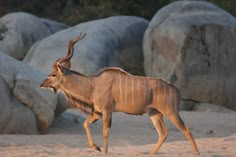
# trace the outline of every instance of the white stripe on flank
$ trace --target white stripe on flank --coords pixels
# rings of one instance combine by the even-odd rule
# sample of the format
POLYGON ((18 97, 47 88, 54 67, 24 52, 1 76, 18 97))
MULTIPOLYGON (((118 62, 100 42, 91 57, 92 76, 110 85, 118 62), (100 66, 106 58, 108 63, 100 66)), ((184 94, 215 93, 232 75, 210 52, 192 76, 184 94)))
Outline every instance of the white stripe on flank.
POLYGON ((148 98, 147 102, 149 105, 150 99, 150 92, 151 94, 150 89, 150 85, 148 83, 148 98))
POLYGON ((172 87, 168 86, 170 90, 169 100, 169 104, 171 104, 171 88, 172 87))
POLYGON ((121 72, 119 72, 119 85, 120 99, 120 103, 123 104, 122 93, 122 89, 121 82, 122 84, 121 76, 121 72))
POLYGON ((136 85, 137 89, 137 100, 139 97, 139 85, 140 79, 137 79, 139 80, 135 82, 137 82, 137 87, 136 85))
POLYGON ((163 103, 165 103, 166 90, 166 86, 164 85, 163 98, 163 103))
POLYGON ((157 84, 157 94, 156 92, 157 96, 157 102, 154 103, 159 103, 159 89, 160 87, 159 86, 160 84, 158 79, 157 84))
POLYGON ((134 101, 132 100, 134 100, 133 93, 133 77, 130 79, 132 80, 131 85, 131 97, 132 101, 131 99, 132 107, 134 105, 134 101))
POLYGON ((124 98, 124 104, 128 103, 127 102, 127 77, 125 75, 125 85, 124 98))

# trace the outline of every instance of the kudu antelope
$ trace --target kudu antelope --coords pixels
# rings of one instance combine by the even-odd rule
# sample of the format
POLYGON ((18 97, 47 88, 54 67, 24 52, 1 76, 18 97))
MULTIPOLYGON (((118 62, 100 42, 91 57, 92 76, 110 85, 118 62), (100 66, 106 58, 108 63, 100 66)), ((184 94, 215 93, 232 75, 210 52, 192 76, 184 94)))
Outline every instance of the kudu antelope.
POLYGON ((166 139, 168 132, 163 120, 163 115, 167 117, 186 137, 191 143, 194 154, 200 154, 190 130, 183 121, 179 115, 178 110, 180 99, 180 95, 178 89, 173 85, 161 79, 158 79, 131 75, 123 70, 118 68, 105 68, 100 71, 99 74, 92 76, 88 76, 75 71, 70 70, 71 65, 70 60, 73 55, 74 48, 73 47, 77 41, 82 39, 85 35, 80 34, 80 35, 71 40, 68 45, 68 52, 66 57, 58 59, 53 66, 52 71, 46 79, 42 82, 41 87, 44 88, 51 88, 55 93, 62 91, 65 95, 69 103, 72 108, 77 108, 90 115, 85 121, 83 125, 87 135, 89 146, 100 151, 100 148, 94 144, 89 128, 89 125, 93 123, 102 117, 103 121, 104 152, 107 153, 108 147, 108 136, 111 125, 112 112, 122 112, 134 115, 141 115, 145 113, 148 113, 159 135, 159 139, 151 152, 152 154, 156 153, 166 139))

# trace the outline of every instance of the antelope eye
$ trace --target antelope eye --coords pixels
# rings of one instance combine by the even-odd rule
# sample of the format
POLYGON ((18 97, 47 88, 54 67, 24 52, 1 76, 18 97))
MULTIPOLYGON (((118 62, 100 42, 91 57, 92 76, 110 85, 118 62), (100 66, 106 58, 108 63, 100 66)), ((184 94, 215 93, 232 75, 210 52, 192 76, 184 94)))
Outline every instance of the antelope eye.
POLYGON ((56 75, 56 73, 51 74, 52 77, 55 77, 56 75))

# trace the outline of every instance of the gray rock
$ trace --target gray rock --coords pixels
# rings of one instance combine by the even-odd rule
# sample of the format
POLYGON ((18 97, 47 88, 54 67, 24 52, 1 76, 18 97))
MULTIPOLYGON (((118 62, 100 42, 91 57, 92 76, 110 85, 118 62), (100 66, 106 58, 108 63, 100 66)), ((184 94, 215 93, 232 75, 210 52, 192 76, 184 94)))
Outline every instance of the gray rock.
POLYGON ((37 41, 42 39, 47 36, 52 34, 60 30, 64 29, 68 27, 67 25, 50 20, 45 19, 36 17, 36 16, 27 13, 21 12, 18 12, 14 13, 10 13, 5 15, 0 18, 0 25, 5 26, 6 26, 8 30, 7 31, 4 35, 4 39, 0 41, 0 47, 4 52, 17 59, 23 59, 23 58, 30 47, 37 41))
POLYGON ((72 69, 84 73, 89 74, 93 74, 97 72, 100 68, 111 66, 116 66, 121 67, 132 73, 140 74, 139 73, 143 74, 143 64, 142 41, 144 32, 148 24, 148 21, 142 18, 129 16, 117 16, 108 18, 96 20, 79 24, 73 27, 63 30, 48 37, 40 41, 33 45, 26 56, 23 61, 36 68, 48 74, 51 71, 52 65, 57 59, 65 56, 67 52, 67 44, 73 37, 77 36, 80 32, 87 33, 86 37, 77 43, 75 45, 75 51, 71 61, 72 61, 72 69))
POLYGON ((182 100, 180 104, 180 110, 191 111, 207 112, 211 112, 228 113, 236 113, 234 110, 227 108, 226 107, 215 104, 206 103, 202 102, 200 102, 189 100, 182 100))
POLYGON ((143 45, 144 49, 144 63, 146 75, 163 78, 169 80, 180 88, 183 98, 199 102, 203 102, 220 105, 236 110, 236 99, 235 95, 236 91, 236 71, 234 67, 236 66, 236 43, 236 22, 235 18, 225 11, 218 7, 210 3, 199 1, 178 1, 170 4, 157 12, 151 21, 145 33, 143 45))
POLYGON ((11 93, 11 89, 8 85, 6 81, 0 76, 0 100, 1 98, 0 107, 0 133, 26 133, 37 133, 37 122, 34 114, 30 109, 26 107, 19 101, 14 97, 12 97, 11 93))
POLYGON ((84 132, 83 128, 82 130, 80 129, 84 127, 83 126, 83 124, 86 118, 82 117, 80 112, 78 111, 80 110, 72 109, 68 109, 55 119, 49 130, 50 134, 66 133, 70 133, 80 134, 80 132, 84 133, 84 132))
POLYGON ((14 59, 0 51, 0 109, 0 133, 25 133, 23 134, 36 133, 41 132, 42 133, 46 132, 54 119, 55 114, 57 107, 61 113, 65 110, 61 109, 58 102, 58 96, 48 90, 42 90, 39 86, 42 81, 46 76, 46 75, 35 69, 19 61, 14 59))
POLYGON ((229 109, 222 106, 214 105, 215 104, 202 103, 198 103, 200 104, 196 104, 194 108, 195 111, 208 112, 213 112, 228 113, 236 113, 235 111, 229 109))

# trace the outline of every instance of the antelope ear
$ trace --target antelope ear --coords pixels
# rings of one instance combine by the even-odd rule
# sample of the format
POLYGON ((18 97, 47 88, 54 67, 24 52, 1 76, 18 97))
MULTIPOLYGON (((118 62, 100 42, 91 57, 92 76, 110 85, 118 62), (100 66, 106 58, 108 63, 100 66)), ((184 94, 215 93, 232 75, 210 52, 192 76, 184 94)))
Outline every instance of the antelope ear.
POLYGON ((62 68, 59 62, 56 62, 56 69, 58 72, 62 72, 62 68))

